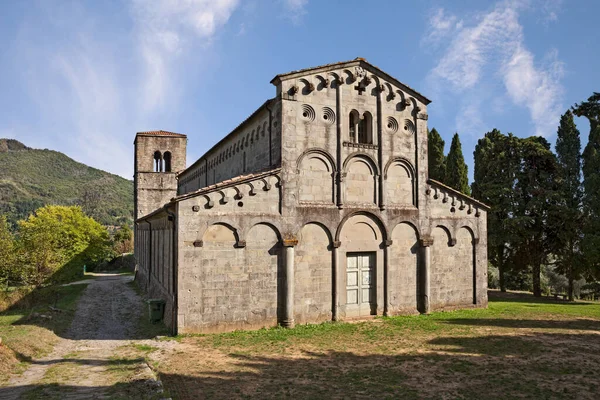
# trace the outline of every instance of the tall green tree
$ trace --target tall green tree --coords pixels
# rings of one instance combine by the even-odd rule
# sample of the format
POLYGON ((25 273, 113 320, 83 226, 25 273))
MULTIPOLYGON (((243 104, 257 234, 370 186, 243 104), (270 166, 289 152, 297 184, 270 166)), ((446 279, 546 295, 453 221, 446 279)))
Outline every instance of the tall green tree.
POLYGON ((556 152, 560 177, 559 190, 559 211, 557 221, 559 225, 558 236, 560 243, 557 253, 557 270, 566 276, 568 283, 567 290, 570 302, 574 300, 574 281, 580 278, 583 271, 583 266, 580 249, 581 245, 583 216, 582 209, 582 201, 583 195, 581 183, 581 147, 580 134, 575 124, 572 112, 568 110, 561 118, 556 141, 556 152))
POLYGON ((468 181, 468 168, 464 160, 461 143, 457 132, 453 137, 449 153, 446 159, 446 171, 443 183, 467 195, 470 195, 470 189, 468 181))
POLYGON ((558 207, 558 164, 555 156, 550 149, 550 145, 547 140, 541 137, 531 137, 521 140, 521 163, 516 188, 516 212, 514 216, 516 239, 514 243, 514 264, 523 268, 530 268, 532 275, 534 297, 541 297, 541 267, 548 262, 549 255, 556 252, 558 245, 558 225, 557 221, 558 207))
POLYGON ((506 275, 514 246, 515 233, 514 216, 517 211, 516 206, 515 190, 520 166, 520 140, 511 134, 504 135, 495 128, 478 141, 474 153, 474 181, 472 187, 473 196, 489 205, 491 209, 488 213, 488 253, 490 261, 499 270, 499 283, 501 291, 506 291, 506 275))
POLYGON ((16 271, 16 250, 15 241, 13 235, 9 229, 9 225, 6 216, 0 214, 0 286, 7 284, 15 279, 16 271))
POLYGON ((446 159, 444 152, 445 142, 434 127, 432 130, 428 132, 428 155, 429 177, 440 182, 444 182, 446 171, 446 159))
POLYGON ((587 144, 583 152, 582 161, 584 195, 583 199, 585 218, 584 233, 582 243, 582 250, 586 264, 590 269, 589 273, 595 274, 597 279, 600 275, 600 93, 594 92, 587 101, 577 104, 573 108, 573 113, 578 116, 586 117, 590 123, 590 132, 587 144))

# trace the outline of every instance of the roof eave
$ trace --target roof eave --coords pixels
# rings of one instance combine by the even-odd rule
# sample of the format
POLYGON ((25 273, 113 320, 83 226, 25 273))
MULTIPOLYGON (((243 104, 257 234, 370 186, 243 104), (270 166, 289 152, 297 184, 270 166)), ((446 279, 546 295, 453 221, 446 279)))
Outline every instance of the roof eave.
POLYGON ((440 182, 430 178, 426 182, 430 184, 436 185, 457 195, 471 202, 488 211, 492 208, 488 205, 478 200, 459 191, 440 182))

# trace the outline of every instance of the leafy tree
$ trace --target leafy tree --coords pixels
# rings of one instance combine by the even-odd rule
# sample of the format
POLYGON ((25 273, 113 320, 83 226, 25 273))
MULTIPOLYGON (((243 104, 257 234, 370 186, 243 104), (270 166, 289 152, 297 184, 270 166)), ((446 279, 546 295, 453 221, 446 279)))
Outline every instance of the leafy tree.
POLYGON ((5 215, 0 215, 0 285, 6 284, 15 279, 16 264, 16 250, 15 241, 13 235, 9 229, 9 224, 5 215))
POLYGON ((583 194, 581 184, 581 149, 580 134, 575 125, 572 112, 568 111, 561 117, 556 144, 556 149, 560 178, 559 194, 558 235, 560 243, 557 253, 557 271, 564 274, 568 281, 568 294, 570 302, 574 300, 574 281, 580 278, 583 271, 580 251, 583 216, 581 207, 583 194))
POLYGON ((472 187, 474 197, 489 205, 491 209, 488 213, 488 252, 489 258, 493 265, 498 268, 498 281, 501 291, 507 291, 506 275, 514 246, 510 244, 515 240, 515 222, 516 204, 515 191, 520 165, 520 140, 511 134, 504 135, 495 128, 478 141, 474 153, 474 181, 472 187))
POLYGON ((514 264, 523 268, 531 268, 533 289, 534 296, 538 297, 542 295, 541 276, 541 266, 547 263, 549 255, 555 252, 558 246, 558 185, 557 181, 558 165, 555 155, 550 151, 550 145, 547 140, 541 137, 531 137, 521 140, 521 164, 516 189, 517 200, 516 212, 514 216, 514 225, 516 236, 514 243, 514 264))
POLYGON ((595 92, 587 101, 577 104, 573 108, 573 113, 578 116, 584 116, 590 121, 590 132, 588 142, 583 152, 582 161, 584 195, 583 200, 585 217, 584 234, 582 242, 582 248, 586 264, 594 275, 600 275, 600 93, 595 92))
POLYGON ((444 141, 435 128, 428 132, 428 156, 429 178, 442 182, 444 182, 446 171, 446 158, 444 154, 444 149, 445 143, 444 141))
POLYGON ((47 206, 39 209, 27 219, 19 222, 19 237, 24 255, 24 260, 27 267, 26 276, 28 283, 40 285, 52 275, 77 257, 83 263, 97 263, 103 261, 109 257, 111 253, 110 241, 108 231, 101 225, 91 218, 86 216, 79 207, 71 206, 47 206))
POLYGON ((443 183, 465 194, 470 195, 470 188, 468 182, 468 168, 464 160, 461 143, 457 132, 453 137, 449 153, 446 159, 446 171, 443 183))
POLYGON ((131 229, 128 225, 124 224, 114 233, 113 238, 113 247, 116 253, 120 254, 132 252, 133 250, 133 233, 131 229))

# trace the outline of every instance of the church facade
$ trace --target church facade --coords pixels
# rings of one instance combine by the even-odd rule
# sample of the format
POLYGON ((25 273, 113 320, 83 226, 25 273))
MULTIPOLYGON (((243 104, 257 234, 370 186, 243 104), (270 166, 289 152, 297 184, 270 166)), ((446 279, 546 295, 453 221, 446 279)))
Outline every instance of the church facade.
POLYGON ((139 280, 151 297, 166 300, 165 323, 178 333, 214 332, 385 315, 424 313, 434 310, 487 306, 487 206, 427 177, 427 98, 361 58, 278 75, 271 81, 277 92, 242 123, 186 169, 186 135, 162 131, 140 132, 135 137, 135 254, 139 280))

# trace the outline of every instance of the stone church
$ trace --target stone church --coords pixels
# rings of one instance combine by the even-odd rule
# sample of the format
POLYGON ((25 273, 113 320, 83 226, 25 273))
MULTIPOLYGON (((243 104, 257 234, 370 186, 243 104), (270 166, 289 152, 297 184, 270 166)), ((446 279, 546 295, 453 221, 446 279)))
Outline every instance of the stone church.
POLYGON ((139 280, 151 297, 166 300, 164 321, 176 333, 214 332, 357 318, 379 315, 426 313, 432 310, 487 306, 487 206, 427 177, 427 106, 430 100, 363 59, 359 59, 279 74, 271 80, 277 92, 207 152, 186 168, 186 135, 164 131, 138 132, 135 139, 135 254, 139 280))

